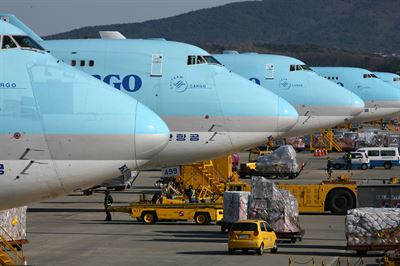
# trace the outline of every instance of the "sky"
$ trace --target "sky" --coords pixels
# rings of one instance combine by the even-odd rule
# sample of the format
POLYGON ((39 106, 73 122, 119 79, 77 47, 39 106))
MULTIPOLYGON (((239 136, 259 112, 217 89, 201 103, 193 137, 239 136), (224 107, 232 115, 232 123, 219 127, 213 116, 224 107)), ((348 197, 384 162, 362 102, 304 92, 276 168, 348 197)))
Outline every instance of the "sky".
POLYGON ((85 26, 89 26, 135 22, 141 22, 153 19, 168 17, 195 10, 223 5, 234 2, 241 2, 246 0, 0 0, 0 12, 5 13, 13 13, 38 34, 43 36, 66 31, 85 26))

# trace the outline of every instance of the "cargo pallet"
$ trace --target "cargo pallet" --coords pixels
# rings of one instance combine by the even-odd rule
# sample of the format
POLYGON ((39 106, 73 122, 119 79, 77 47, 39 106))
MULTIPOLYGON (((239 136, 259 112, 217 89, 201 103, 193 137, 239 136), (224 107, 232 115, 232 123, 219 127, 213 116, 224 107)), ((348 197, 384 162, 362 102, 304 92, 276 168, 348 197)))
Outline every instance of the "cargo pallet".
POLYGON ((400 249, 400 244, 394 244, 390 245, 347 245, 346 248, 348 250, 353 250, 357 252, 357 254, 361 255, 365 255, 368 251, 383 251, 388 252, 386 251, 396 250, 400 249))
POLYGON ((278 240, 287 239, 288 239, 293 243, 294 243, 298 240, 300 242, 301 242, 303 237, 305 233, 305 230, 303 229, 299 232, 275 232, 278 238, 278 240))

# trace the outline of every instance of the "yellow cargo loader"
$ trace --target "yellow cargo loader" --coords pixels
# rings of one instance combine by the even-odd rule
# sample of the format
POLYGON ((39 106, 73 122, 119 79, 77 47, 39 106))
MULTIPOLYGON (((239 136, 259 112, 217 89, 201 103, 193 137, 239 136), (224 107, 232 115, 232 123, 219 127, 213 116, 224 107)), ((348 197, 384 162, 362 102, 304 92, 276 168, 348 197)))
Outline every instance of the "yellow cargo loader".
POLYGON ((115 212, 125 212, 130 214, 133 218, 146 224, 153 224, 159 221, 183 221, 194 220, 195 224, 204 225, 219 221, 223 218, 223 208, 221 204, 194 203, 172 204, 160 204, 138 203, 133 203, 128 206, 114 206, 110 208, 110 211, 115 212))

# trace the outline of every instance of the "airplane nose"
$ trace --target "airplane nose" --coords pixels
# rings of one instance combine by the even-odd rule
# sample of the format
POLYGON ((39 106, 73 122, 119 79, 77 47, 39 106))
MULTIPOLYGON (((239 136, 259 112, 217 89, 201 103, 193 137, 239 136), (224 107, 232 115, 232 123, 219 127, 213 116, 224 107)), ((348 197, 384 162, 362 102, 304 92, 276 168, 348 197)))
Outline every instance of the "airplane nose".
POLYGON ((136 158, 138 165, 141 165, 149 160, 156 155, 166 147, 169 141, 169 136, 170 132, 168 127, 164 121, 150 109, 144 105, 138 102, 136 110, 135 131, 135 148, 136 158))
POLYGON ((355 116, 363 112, 364 108, 365 108, 365 104, 363 100, 356 94, 351 92, 351 116, 355 116))
POLYGON ((278 97, 278 103, 279 101, 278 108, 278 114, 277 112, 278 118, 278 128, 279 132, 284 133, 288 131, 297 123, 298 119, 298 113, 294 107, 288 102, 284 99, 280 97, 278 97))
POLYGON ((228 76, 218 76, 215 80, 219 98, 224 116, 228 118, 226 129, 231 140, 232 145, 239 150, 244 149, 251 148, 264 143, 271 137, 277 137, 288 130, 296 124, 298 119, 298 112, 287 101, 279 97, 274 93, 244 78, 233 73, 229 73, 228 76))

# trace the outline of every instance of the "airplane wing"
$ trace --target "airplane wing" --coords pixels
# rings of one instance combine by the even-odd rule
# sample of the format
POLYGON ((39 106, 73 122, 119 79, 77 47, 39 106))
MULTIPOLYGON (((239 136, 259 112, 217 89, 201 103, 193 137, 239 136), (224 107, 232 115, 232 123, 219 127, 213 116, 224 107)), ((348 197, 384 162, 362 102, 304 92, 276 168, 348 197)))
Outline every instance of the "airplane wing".
POLYGON ((127 38, 118 31, 99 31, 99 33, 102 39, 125 39, 127 38))

